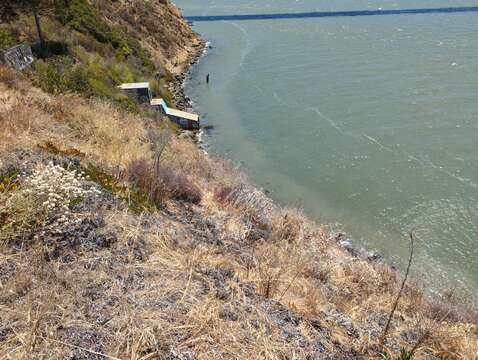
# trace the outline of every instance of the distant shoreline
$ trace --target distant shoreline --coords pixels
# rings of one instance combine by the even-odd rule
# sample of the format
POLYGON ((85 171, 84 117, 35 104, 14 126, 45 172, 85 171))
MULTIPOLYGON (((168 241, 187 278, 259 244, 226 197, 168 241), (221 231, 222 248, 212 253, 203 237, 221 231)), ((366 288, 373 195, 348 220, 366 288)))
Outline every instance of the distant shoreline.
POLYGON ((341 17, 374 16, 399 15, 430 14, 453 13, 478 12, 478 7, 446 7, 444 8, 428 8, 406 9, 399 9, 381 10, 383 9, 371 10, 343 11, 306 12, 298 13, 244 14, 245 15, 222 15, 200 16, 193 16, 185 17, 186 21, 195 22, 224 21, 229 21, 234 20, 238 21, 257 20, 287 19, 310 18, 341 17))

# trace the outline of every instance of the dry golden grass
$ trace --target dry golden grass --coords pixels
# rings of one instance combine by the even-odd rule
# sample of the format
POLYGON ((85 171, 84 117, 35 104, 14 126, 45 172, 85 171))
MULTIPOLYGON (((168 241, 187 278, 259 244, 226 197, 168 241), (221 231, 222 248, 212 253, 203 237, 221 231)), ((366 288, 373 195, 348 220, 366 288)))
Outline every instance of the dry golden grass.
MULTIPOLYGON (((384 349, 377 349, 378 341, 400 283, 400 274, 381 264, 354 257, 338 246, 330 228, 312 223, 297 210, 280 208, 251 186, 229 163, 208 157, 190 142, 172 137, 161 154, 160 163, 174 172, 187 174, 189 181, 202 188, 202 200, 197 206, 187 202, 167 201, 161 211, 131 212, 119 199, 111 206, 95 205, 88 215, 101 217, 106 222, 95 230, 95 234, 114 234, 115 242, 100 248, 65 247, 57 258, 48 257, 48 250, 40 240, 27 249, 16 249, 3 242, 0 249, 0 359, 118 358, 123 359, 187 359, 194 355, 198 359, 261 359, 356 358, 380 358, 383 351, 396 358, 402 347, 410 352, 422 334, 427 334, 414 353, 415 358, 476 359, 478 348, 478 329, 472 317, 465 318, 452 301, 438 306, 418 284, 409 283, 400 302, 384 349), (453 318, 447 315, 455 308, 453 318)), ((119 178, 132 161, 142 159, 154 163, 161 148, 161 127, 137 116, 125 114, 102 102, 89 102, 74 96, 51 97, 17 80, 14 86, 0 84, 0 168, 12 159, 11 149, 29 149, 44 156, 73 157, 111 171, 119 178)))
POLYGON ((14 87, 17 81, 17 75, 14 69, 11 68, 6 66, 0 65, 0 82, 4 84, 9 87, 14 87))
MULTIPOLYGON (((0 124, 4 130, 0 133, 1 149, 5 151, 6 147, 32 148, 51 143, 63 151, 74 149, 90 159, 109 166, 124 169, 132 160, 142 157, 152 157, 151 143, 143 121, 140 117, 119 111, 106 102, 84 100, 74 95, 61 97, 48 96, 42 93, 22 91, 5 87, 0 84, 0 124)), ((28 85, 24 84, 23 91, 28 85)))
POLYGON ((80 257, 73 263, 45 262, 41 247, 24 254, 24 259, 9 257, 19 267, 15 277, 2 286, 1 307, 2 318, 8 326, 7 340, 0 343, 0 351, 8 358, 42 358, 62 359, 76 351, 78 356, 105 354, 113 358, 138 359, 150 356, 157 358, 174 358, 171 354, 199 353, 202 358, 279 358, 296 356, 304 359, 304 350, 285 342, 280 328, 260 306, 256 306, 261 300, 247 298, 241 284, 230 278, 223 279, 220 271, 222 267, 211 249, 198 247, 194 249, 180 246, 171 235, 172 229, 181 230, 181 224, 169 223, 160 217, 139 218, 126 212, 114 211, 106 214, 108 227, 119 235, 118 242, 111 249, 80 257), (137 253, 140 248, 145 259, 140 259, 137 253))

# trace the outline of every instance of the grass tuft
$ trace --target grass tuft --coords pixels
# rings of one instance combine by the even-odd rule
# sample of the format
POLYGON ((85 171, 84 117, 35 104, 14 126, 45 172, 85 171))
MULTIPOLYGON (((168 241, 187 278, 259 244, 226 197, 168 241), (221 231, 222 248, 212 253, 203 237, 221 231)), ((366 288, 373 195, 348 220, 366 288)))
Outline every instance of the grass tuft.
POLYGON ((160 207, 160 203, 155 201, 146 192, 130 189, 113 176, 102 170, 92 164, 88 164, 83 170, 90 180, 100 185, 104 189, 110 192, 114 196, 126 201, 130 209, 136 212, 151 211, 160 207))
POLYGON ((139 159, 134 161, 128 166, 127 173, 127 180, 136 188, 147 194, 151 201, 159 204, 167 198, 197 204, 201 201, 202 197, 201 191, 186 175, 177 169, 159 164, 155 167, 150 163, 144 159, 139 159))

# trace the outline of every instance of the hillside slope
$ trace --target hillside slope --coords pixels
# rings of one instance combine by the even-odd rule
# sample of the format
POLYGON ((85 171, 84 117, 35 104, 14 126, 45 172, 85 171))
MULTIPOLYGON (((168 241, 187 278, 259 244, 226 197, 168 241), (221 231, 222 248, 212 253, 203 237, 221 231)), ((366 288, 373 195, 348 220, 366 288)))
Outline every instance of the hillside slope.
POLYGON ((155 0, 147 2, 140 0, 126 0, 115 2, 100 0, 93 0, 95 4, 112 24, 119 26, 135 38, 139 40, 142 45, 151 55, 153 61, 158 67, 162 67, 173 74, 178 74, 186 70, 190 58, 196 54, 198 47, 202 47, 202 41, 192 30, 182 17, 178 9, 167 0, 155 0))
MULTIPOLYGON (((439 298, 430 296, 418 283, 408 282, 382 347, 379 340, 400 286, 401 274, 380 262, 354 255, 339 245, 343 236, 308 220, 298 210, 278 207, 229 163, 206 155, 190 141, 179 138, 167 120, 152 116, 145 108, 124 108, 113 91, 117 72, 131 71, 131 76, 154 74, 163 66, 170 71, 180 70, 181 50, 188 52, 190 29, 182 43, 165 47, 155 55, 148 53, 146 40, 134 37, 149 32, 120 16, 112 18, 110 4, 97 2, 92 10, 84 0, 75 0, 83 15, 63 13, 46 21, 49 40, 61 40, 49 27, 62 26, 62 36, 69 46, 69 53, 38 61, 30 73, 21 74, 0 65, 0 279, 0 359, 347 359, 362 358, 475 359, 478 352, 478 314, 468 300, 452 293, 439 298), (105 22, 104 35, 121 23, 125 28, 119 39, 133 48, 125 53, 112 42, 99 42, 87 26, 86 19, 105 22), (103 96, 89 90, 99 81, 105 89, 103 96), (61 89, 47 79, 70 79, 61 89), (178 66, 161 56, 177 56, 178 66), (73 88, 79 78, 87 81, 83 87, 73 88), (82 78, 71 69, 86 74, 82 78)), ((14 36, 33 36, 30 18, 4 27, 14 36)), ((151 2, 155 13, 167 12, 173 21, 178 15, 168 2, 151 2)), ((135 1, 117 2, 133 15, 135 1)), ((147 39, 147 43, 161 42, 160 38, 147 39)))
POLYGON ((50 11, 49 16, 41 17, 42 31, 47 40, 47 49, 41 49, 38 44, 36 30, 32 16, 22 16, 14 21, 6 24, 0 24, 0 51, 20 42, 32 43, 35 54, 42 59, 37 61, 29 74, 31 82, 46 92, 54 94, 69 92, 75 92, 89 98, 95 97, 111 100, 124 109, 139 112, 139 107, 118 90, 117 86, 125 82, 149 81, 154 95, 163 97, 167 102, 172 103, 172 95, 167 84, 182 71, 202 52, 202 42, 181 17, 176 8, 168 1, 107 1, 71 0, 64 5, 59 5, 50 11))

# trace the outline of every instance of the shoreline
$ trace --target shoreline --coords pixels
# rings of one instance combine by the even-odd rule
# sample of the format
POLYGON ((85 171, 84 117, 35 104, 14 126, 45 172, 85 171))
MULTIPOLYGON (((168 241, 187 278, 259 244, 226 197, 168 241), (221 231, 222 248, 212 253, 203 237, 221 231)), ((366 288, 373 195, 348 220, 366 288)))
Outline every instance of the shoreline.
MULTIPOLYGON (((194 142, 202 142, 201 149, 205 146, 212 156, 222 153, 226 159, 235 158, 237 164, 245 160, 252 168, 256 180, 255 184, 270 190, 274 186, 262 180, 271 180, 271 173, 277 171, 291 182, 283 181, 282 193, 271 193, 270 196, 281 199, 294 201, 298 194, 314 194, 318 197, 305 197, 306 201, 299 206, 307 208, 309 215, 321 222, 323 214, 327 215, 327 219, 344 224, 337 227, 337 231, 342 232, 346 229, 341 247, 354 254, 359 253, 364 257, 380 258, 392 268, 405 269, 407 249, 406 231, 416 226, 437 231, 432 235, 417 233, 424 241, 420 244, 421 250, 416 256, 417 269, 441 292, 447 287, 457 287, 473 291, 475 279, 467 270, 453 264, 454 259, 466 258, 471 250, 464 248, 466 255, 459 256, 452 250, 454 258, 450 259, 442 254, 442 235, 439 225, 427 219, 425 214, 422 218, 417 219, 422 207, 430 214, 434 211, 425 201, 428 194, 427 189, 423 190, 424 197, 415 203, 403 202, 395 202, 401 196, 391 183, 384 182, 380 185, 388 191, 383 200, 375 202, 376 194, 365 192, 352 201, 345 196, 350 194, 345 192, 338 202, 332 194, 330 198, 324 193, 331 206, 315 203, 321 199, 322 193, 318 190, 310 190, 315 180, 307 176, 321 170, 307 170, 305 166, 281 169, 281 157, 274 157, 274 165, 265 157, 259 161, 247 161, 247 156, 255 154, 243 144, 252 143, 265 154, 275 154, 277 141, 265 125, 248 118, 239 106, 237 100, 242 98, 241 106, 246 106, 245 99, 251 100, 250 95, 241 94, 241 91, 249 92, 243 85, 241 81, 237 81, 238 86, 235 86, 231 74, 239 74, 236 80, 240 80, 250 71, 261 71, 263 64, 259 69, 255 59, 250 61, 256 68, 247 67, 240 69, 238 63, 233 56, 244 53, 245 40, 238 30, 223 25, 219 28, 200 25, 199 22, 193 26, 202 33, 204 41, 214 39, 214 47, 222 48, 209 51, 208 57, 200 57, 191 67, 187 68, 179 86, 183 92, 191 97, 192 106, 199 109, 206 115, 201 124, 216 124, 216 129, 211 132, 203 130, 194 136, 194 142), (207 72, 218 75, 221 86, 228 91, 214 89, 216 83, 215 79, 210 89, 203 84, 207 72), (239 39, 237 47, 223 46, 229 37, 239 39), (360 198, 371 202, 369 212, 360 212, 366 207, 358 202, 360 198), (231 130, 224 130, 221 136, 221 129, 235 129, 244 128, 237 140, 231 130), (297 173, 306 175, 304 179, 292 180, 297 173), (289 184, 301 186, 300 191, 290 187, 289 184), (235 99, 231 98, 231 93, 240 96, 235 99), (387 209, 392 201, 395 207, 387 209), (340 203, 343 211, 336 206, 340 203), (292 172, 291 168, 298 171, 292 172), (247 154, 244 158, 241 154, 247 154)), ((273 83, 260 93, 261 97, 253 106, 260 108, 269 120, 278 116, 269 107, 269 103, 273 98, 275 83, 273 83)), ((342 153, 348 152, 347 159, 356 149, 345 140, 346 146, 340 146, 340 133, 330 146, 342 153)), ((383 156, 377 155, 374 143, 362 137, 358 140, 367 156, 383 156)), ((329 129, 330 124, 317 113, 317 129, 324 127, 323 135, 330 131, 335 134, 333 127, 329 129)), ((335 174, 333 157, 323 155, 320 165, 326 164, 335 174)), ((322 183, 319 187, 336 189, 336 185, 324 185, 332 175, 322 173, 322 183)), ((307 99, 307 105, 320 107, 323 100, 307 99)), ((402 181, 407 185, 410 180, 398 173, 393 181, 402 181)), ((361 175, 370 165, 359 165, 354 171, 361 175)), ((365 103, 357 105, 351 102, 348 107, 368 108, 372 105, 365 103)), ((348 185, 351 172, 344 170, 343 182, 348 185)), ((301 149, 314 149, 310 142, 313 138, 305 137, 308 141, 301 149)), ((315 166, 316 159, 308 152, 308 160, 315 166)), ((251 79, 263 77, 253 73, 245 77, 251 79)), ((337 110, 337 122, 346 121, 337 110)), ((289 151, 288 157, 296 160, 301 158, 297 154, 291 155, 289 151)), ((330 101, 330 104, 343 102, 340 97, 330 101)), ((300 138, 286 141, 300 141, 301 132, 296 132, 300 138)), ((286 111, 288 115, 293 115, 294 109, 286 111)), ((421 170, 414 168, 418 177, 421 170)), ((369 182, 365 172, 364 178, 364 182, 369 182)), ((294 83, 295 92, 300 84, 294 83)), ((402 156, 403 150, 395 150, 402 156)), ((437 189, 442 187, 437 180, 437 189)), ((441 179, 441 174, 437 174, 437 179, 441 179)), ((323 104, 329 104, 328 98, 323 104)), ((272 182, 277 185, 277 179, 272 182)), ((462 224, 460 219, 456 224, 462 224)), ((304 117, 310 116, 307 112, 304 117)), ((350 193, 351 198, 356 196, 350 193)), ((330 110, 332 115, 335 111, 330 110)), ((315 113, 311 110, 314 117, 315 113)))
POLYGON ((200 39, 200 45, 194 48, 195 51, 188 58, 182 72, 174 76, 174 79, 167 85, 172 94, 172 99, 175 106, 180 110, 187 111, 193 108, 191 99, 186 95, 184 89, 185 83, 188 79, 194 66, 198 63, 205 53, 208 43, 201 38, 200 39))
MULTIPOLYGON (((173 96, 173 102, 178 109, 186 111, 195 111, 192 99, 187 96, 185 92, 186 83, 190 78, 195 67, 207 54, 206 50, 210 47, 210 43, 197 34, 201 42, 201 46, 196 47, 197 51, 192 54, 188 59, 184 71, 174 77, 174 80, 168 86, 173 96)), ((364 260, 373 263, 380 263, 384 264, 394 271, 403 272, 395 266, 388 263, 383 255, 377 251, 368 249, 362 246, 357 245, 354 240, 349 234, 339 228, 334 235, 337 246, 345 251, 355 258, 364 260)), ((208 155, 202 140, 203 127, 201 126, 199 130, 180 130, 180 138, 188 138, 196 144, 198 148, 208 155)), ((263 189, 257 188, 256 184, 252 184, 253 187, 258 189, 270 198, 263 189)), ((270 199, 275 203, 277 201, 270 199)))
MULTIPOLYGON (((206 54, 206 50, 209 46, 207 41, 204 41, 197 33, 200 43, 193 48, 193 53, 188 57, 181 73, 175 75, 173 80, 168 84, 168 88, 171 92, 172 96, 172 100, 176 108, 183 111, 194 112, 195 110, 191 99, 185 94, 185 86, 186 82, 190 77, 194 66, 198 64, 202 57, 206 54)), ((198 147, 198 148, 206 153, 201 137, 202 137, 203 128, 200 124, 199 130, 193 130, 179 129, 179 138, 187 138, 194 142, 198 147)))
MULTIPOLYGON (((333 238, 338 248, 344 251, 354 258, 365 261, 371 264, 380 264, 387 267, 400 276, 404 276, 404 269, 399 267, 381 253, 376 250, 367 248, 359 244, 354 240, 353 236, 342 229, 338 228, 333 233, 333 238)), ((185 92, 186 83, 190 79, 195 66, 207 55, 207 50, 210 46, 209 42, 203 39, 197 34, 201 42, 201 46, 195 47, 195 51, 188 59, 184 71, 175 76, 174 80, 168 85, 173 95, 173 101, 178 109, 186 111, 195 111, 192 99, 187 96, 185 92)), ((209 156, 202 138, 204 133, 202 125, 199 130, 180 130, 179 137, 185 139, 189 139, 204 153, 209 156)), ((431 294, 440 296, 448 290, 445 288, 436 288, 429 286, 424 286, 424 289, 431 294)), ((281 204, 270 198, 265 189, 260 188, 255 184, 251 182, 251 186, 257 189, 261 192, 274 203, 281 207, 287 206, 287 204, 281 204)), ((470 289, 462 286, 460 291, 469 293, 470 289)), ((415 281, 421 276, 416 276, 412 279, 415 281)), ((310 220, 316 222, 315 218, 310 220)))
MULTIPOLYGON (((294 201, 301 192, 287 183, 263 181, 250 169, 254 167, 273 177, 275 170, 268 165, 290 166, 287 158, 260 159, 263 150, 274 146, 248 131, 239 132, 234 125, 254 125, 254 113, 234 114, 241 107, 229 106, 230 85, 248 77, 230 70, 238 58, 221 47, 224 39, 237 39, 222 32, 204 32, 204 40, 182 21, 178 10, 166 2, 126 2, 120 13, 110 4, 97 3, 111 19, 128 26, 132 36, 158 61, 152 73, 135 57, 131 58, 132 73, 140 70, 160 81, 151 88, 171 106, 202 114, 202 123, 194 123, 194 131, 183 130, 173 111, 156 112, 144 103, 138 112, 128 112, 106 100, 38 87, 36 82, 45 78, 40 65, 29 77, 0 65, 0 116, 4 125, 0 158, 0 302, 2 309, 0 328, 0 352, 21 358, 58 357, 213 359, 219 358, 322 359, 389 358, 475 358, 478 351, 478 307, 459 293, 432 297, 424 280, 405 284, 403 267, 393 268, 395 252, 382 263, 342 231, 345 225, 327 223, 308 206, 294 201), (253 140, 264 147, 236 154, 225 150, 233 145, 246 146, 253 140), (211 86, 204 86, 207 73, 215 74, 211 86), (146 21, 137 27, 138 16, 146 21)), ((69 54, 88 81, 97 79, 90 62, 98 56, 107 67, 100 79, 109 85, 109 70, 123 67, 123 57, 100 55, 95 47, 84 47, 87 55, 69 54)), ((251 74, 257 78, 232 92, 242 102, 248 99, 249 86, 260 82, 262 67, 251 74)), ((297 122, 300 118, 272 107, 266 109, 268 116, 297 122)), ((55 58, 44 62, 53 69, 47 80, 66 75, 55 58)), ((318 209, 352 203, 329 200, 318 209)), ((76 46, 76 38, 64 28, 69 47, 76 46)), ((346 212, 342 224, 354 224, 354 214, 346 212)), ((272 92, 263 95, 257 105, 266 105, 272 92)), ((310 199, 314 202, 325 196, 323 192, 314 192, 310 199)), ((291 140, 311 140, 291 131, 291 140)), ((86 41, 96 44, 93 34, 84 33, 86 41)), ((365 237, 353 239, 366 247, 365 237)), ((274 133, 271 140, 277 141, 282 135, 274 133)), ((325 162, 321 157, 314 162, 320 166, 325 162)), ((289 180, 301 173, 291 172, 289 180)), ((334 171, 334 164, 323 175, 334 171)))

